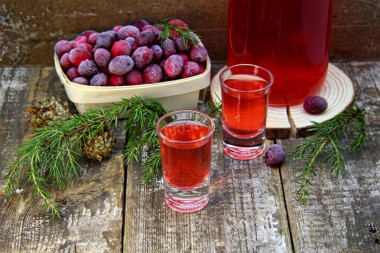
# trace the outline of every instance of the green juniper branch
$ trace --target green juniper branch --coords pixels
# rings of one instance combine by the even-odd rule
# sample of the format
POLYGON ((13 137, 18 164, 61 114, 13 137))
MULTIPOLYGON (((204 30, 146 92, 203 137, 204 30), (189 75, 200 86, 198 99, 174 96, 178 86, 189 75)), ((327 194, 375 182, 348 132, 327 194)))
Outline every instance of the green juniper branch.
POLYGON ((369 127, 366 121, 366 114, 364 110, 354 106, 332 119, 322 123, 313 122, 313 126, 309 130, 315 133, 304 141, 289 150, 290 159, 303 161, 304 165, 295 169, 301 172, 295 181, 300 185, 297 191, 298 199, 301 203, 305 204, 309 195, 309 191, 313 180, 316 175, 315 169, 322 169, 324 162, 330 169, 330 173, 334 172, 338 175, 346 170, 346 165, 342 150, 347 149, 340 144, 342 138, 348 139, 350 134, 355 134, 355 136, 349 140, 349 150, 354 151, 361 150, 366 142, 369 130, 369 127))

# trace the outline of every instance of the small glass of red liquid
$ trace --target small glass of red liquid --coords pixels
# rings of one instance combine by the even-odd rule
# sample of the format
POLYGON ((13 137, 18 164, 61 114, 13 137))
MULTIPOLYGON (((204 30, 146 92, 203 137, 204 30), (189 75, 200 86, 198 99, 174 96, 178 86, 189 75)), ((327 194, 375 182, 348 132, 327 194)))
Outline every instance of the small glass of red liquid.
POLYGON ((200 112, 192 110, 179 110, 167 114, 158 120, 156 127, 159 139, 162 159, 162 167, 164 179, 164 185, 165 201, 170 208, 181 213, 190 213, 198 211, 204 208, 207 204, 209 200, 210 171, 211 161, 212 138, 215 127, 213 120, 208 116, 200 112))
POLYGON ((239 64, 227 68, 219 74, 222 95, 223 141, 223 148, 225 153, 232 158, 240 160, 248 160, 253 159, 261 155, 265 148, 266 122, 269 97, 269 90, 273 83, 273 75, 267 70, 259 66, 248 64, 239 64))

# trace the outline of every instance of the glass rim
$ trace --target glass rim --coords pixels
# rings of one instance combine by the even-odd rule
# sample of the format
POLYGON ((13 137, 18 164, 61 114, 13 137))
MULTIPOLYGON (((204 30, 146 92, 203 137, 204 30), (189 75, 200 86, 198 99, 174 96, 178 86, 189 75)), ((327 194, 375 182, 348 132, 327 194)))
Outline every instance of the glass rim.
MULTIPOLYGON (((168 113, 164 115, 157 121, 156 126, 156 131, 158 135, 158 136, 167 141, 169 141, 175 143, 183 143, 181 144, 193 143, 202 141, 208 138, 212 135, 213 135, 215 128, 215 124, 211 117, 204 113, 199 111, 187 109, 183 109, 185 110, 176 110, 168 113), (206 118, 210 123, 210 127, 207 126, 209 130, 209 132, 204 136, 198 139, 189 141, 180 141, 171 139, 162 134, 160 129, 160 123, 166 118, 174 114, 178 114, 179 113, 192 113, 197 114, 206 118)), ((195 121, 190 119, 189 119, 191 121, 195 121)))
POLYGON ((268 89, 273 85, 274 79, 273 74, 267 69, 263 67, 257 65, 251 64, 237 64, 229 67, 226 67, 219 75, 219 80, 221 85, 223 85, 229 89, 233 91, 239 91, 237 92, 247 93, 258 92, 263 91, 268 89), (253 90, 241 90, 234 88, 231 87, 225 84, 222 77, 226 72, 231 70, 232 69, 237 67, 251 67, 262 70, 268 74, 269 74, 270 79, 268 83, 265 87, 259 89, 253 90))

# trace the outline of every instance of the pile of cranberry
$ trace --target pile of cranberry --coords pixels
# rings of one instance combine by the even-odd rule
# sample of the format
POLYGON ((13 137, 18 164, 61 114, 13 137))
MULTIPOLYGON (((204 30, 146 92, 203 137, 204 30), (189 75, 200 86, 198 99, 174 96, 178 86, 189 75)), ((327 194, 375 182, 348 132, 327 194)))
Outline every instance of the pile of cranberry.
MULTIPOLYGON (((84 31, 71 42, 67 40, 61 40, 57 42, 54 49, 59 59, 61 67, 70 81, 84 85, 99 86, 111 86, 134 85, 155 83, 194 76, 204 72, 207 58, 207 50, 199 43, 193 44, 190 40, 186 40, 175 30, 171 30, 169 38, 163 39, 160 35, 162 31, 160 26, 152 25, 144 19, 137 19, 130 25, 123 26, 119 25, 108 31, 102 32, 84 31)), ((188 25, 179 19, 173 19, 167 23, 183 30, 188 30, 188 25)))

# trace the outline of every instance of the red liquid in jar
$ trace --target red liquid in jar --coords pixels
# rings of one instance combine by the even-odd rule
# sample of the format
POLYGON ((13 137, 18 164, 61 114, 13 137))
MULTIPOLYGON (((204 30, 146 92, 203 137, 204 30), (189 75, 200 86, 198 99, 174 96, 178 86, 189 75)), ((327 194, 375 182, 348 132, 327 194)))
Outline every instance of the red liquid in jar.
POLYGON ((250 138, 262 132, 266 123, 267 106, 268 101, 267 90, 254 92, 242 92, 237 90, 249 91, 261 89, 268 85, 268 84, 265 80, 246 75, 237 75, 224 81, 225 84, 222 88, 223 123, 227 132, 236 137, 243 138, 250 138))
POLYGON ((169 185, 186 190, 187 189, 192 189, 202 184, 210 174, 211 152, 211 145, 212 135, 202 140, 198 141, 197 140, 208 135, 210 131, 208 127, 198 122, 188 121, 182 121, 166 125, 161 131, 162 134, 171 140, 191 142, 184 144, 161 139, 161 149, 163 173, 166 181, 169 185))
POLYGON ((243 63, 248 63, 261 66, 271 71, 274 77, 274 82, 270 92, 270 104, 276 106, 300 104, 306 96, 317 93, 326 78, 328 63, 329 36, 331 24, 332 0, 229 0, 228 5, 229 11, 228 38, 228 66, 243 63))

